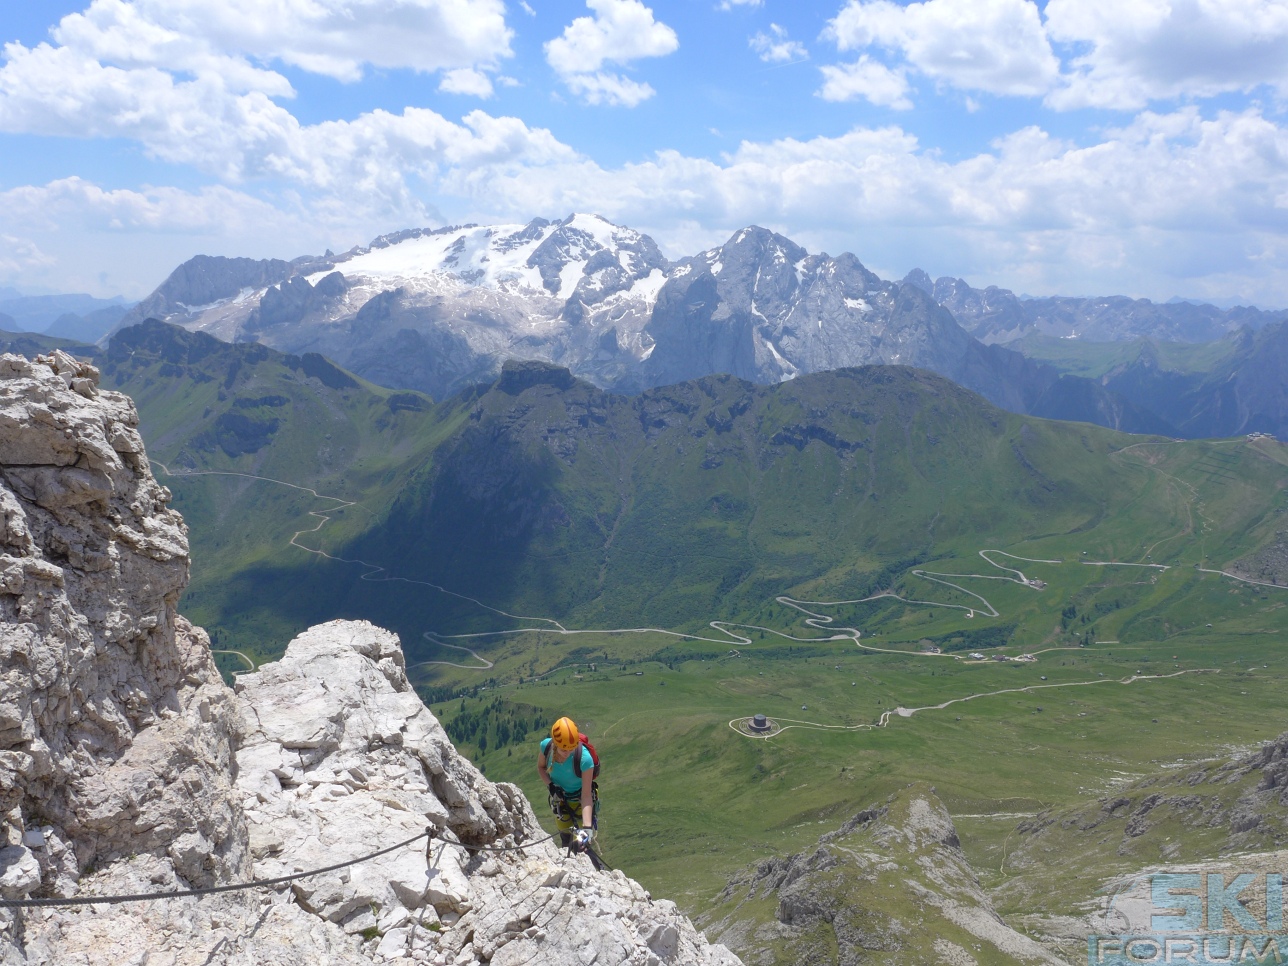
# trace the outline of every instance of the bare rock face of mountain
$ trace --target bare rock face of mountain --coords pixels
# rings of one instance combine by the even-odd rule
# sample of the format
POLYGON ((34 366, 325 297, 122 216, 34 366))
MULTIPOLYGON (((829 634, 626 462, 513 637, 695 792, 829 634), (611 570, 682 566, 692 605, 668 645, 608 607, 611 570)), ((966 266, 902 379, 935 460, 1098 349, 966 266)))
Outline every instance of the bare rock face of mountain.
POLYGON ((255 293, 257 298, 266 288, 284 280, 294 274, 293 264, 279 259, 264 260, 198 255, 177 267, 155 292, 134 307, 122 320, 122 325, 129 325, 151 317, 166 318, 177 314, 199 315, 220 303, 244 302, 248 294, 255 293))
MULTIPOLYGON (((1068 808, 1045 810, 1019 823, 1010 836, 1011 847, 1006 858, 1007 877, 993 893, 999 905, 1024 911, 1015 917, 1028 934, 1041 936, 1045 944, 1065 951, 1073 962, 1086 961, 1089 935, 1123 936, 1149 934, 1156 909, 1151 900, 1151 882, 1159 873, 1222 874, 1224 884, 1243 874, 1264 883, 1264 873, 1282 874, 1288 854, 1288 733, 1283 733, 1250 753, 1217 757, 1163 770, 1112 789, 1097 801, 1068 808), (1059 887, 1080 883, 1073 895, 1059 887)), ((1265 922, 1265 894, 1249 888, 1238 901, 1265 922)), ((1236 944, 1233 963, 1242 959, 1236 944)))
POLYGON ((757 964, 863 964, 949 963, 959 966, 981 963, 1056 964, 1063 962, 1037 943, 1007 926, 998 916, 961 850, 951 818, 930 787, 914 784, 882 805, 862 810, 838 830, 823 836, 814 851, 763 860, 755 869, 729 883, 707 929, 741 951, 747 962, 757 964))
POLYGON ((585 858, 564 858, 545 838, 523 794, 514 785, 489 783, 461 756, 407 682, 399 638, 367 623, 338 621, 312 628, 291 642, 283 659, 237 680, 239 731, 237 791, 245 806, 257 876, 274 876, 333 863, 338 854, 410 838, 429 824, 448 831, 446 840, 481 845, 533 844, 505 853, 471 852, 459 845, 435 842, 433 873, 427 877, 424 844, 390 853, 343 874, 304 879, 292 888, 297 903, 352 935, 379 934, 376 960, 416 949, 428 963, 580 963, 577 951, 588 945, 598 950, 599 962, 735 964, 733 956, 709 945, 669 903, 654 903, 640 886, 619 873, 595 873, 585 858))
POLYGON ((646 332, 656 347, 644 365, 648 385, 664 385, 723 371, 760 383, 776 383, 803 373, 871 364, 904 364, 937 372, 1013 411, 1027 411, 1026 402, 1045 375, 1021 358, 1007 360, 1004 353, 988 352, 916 285, 884 281, 869 271, 852 255, 812 255, 782 236, 755 226, 736 233, 727 244, 679 265, 662 290, 646 332), (1016 372, 1003 373, 1010 361, 1016 372))
POLYGON ((737 964, 735 957, 704 939, 670 903, 656 902, 622 873, 595 873, 585 858, 563 856, 547 841, 518 788, 489 782, 459 754, 407 682, 398 638, 365 622, 338 622, 311 629, 292 642, 282 660, 241 678, 235 695, 216 673, 206 636, 174 611, 187 580, 188 550, 184 524, 149 471, 129 399, 100 389, 95 369, 60 353, 37 360, 0 356, 0 607, 5 611, 0 631, 0 893, 7 899, 134 894, 214 886, 331 865, 436 829, 433 853, 420 841, 358 865, 269 888, 97 907, 0 911, 0 962, 5 964, 136 963, 200 964, 583 963, 588 948, 604 963, 737 964), (466 849, 479 845, 506 847, 502 853, 466 849))

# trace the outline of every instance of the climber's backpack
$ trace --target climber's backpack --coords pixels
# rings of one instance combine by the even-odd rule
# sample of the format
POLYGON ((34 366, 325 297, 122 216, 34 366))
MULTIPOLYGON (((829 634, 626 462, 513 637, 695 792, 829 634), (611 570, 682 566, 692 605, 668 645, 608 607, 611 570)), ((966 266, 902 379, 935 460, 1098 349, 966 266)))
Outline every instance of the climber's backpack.
MULTIPOLYGON (((583 733, 579 735, 581 745, 585 747, 590 753, 593 763, 592 782, 596 781, 601 771, 601 763, 600 758, 594 746, 586 735, 583 733)), ((573 765, 574 773, 578 778, 582 777, 582 754, 576 754, 573 759, 573 765)), ((554 745, 552 739, 546 748, 546 756, 547 768, 550 764, 554 745)))

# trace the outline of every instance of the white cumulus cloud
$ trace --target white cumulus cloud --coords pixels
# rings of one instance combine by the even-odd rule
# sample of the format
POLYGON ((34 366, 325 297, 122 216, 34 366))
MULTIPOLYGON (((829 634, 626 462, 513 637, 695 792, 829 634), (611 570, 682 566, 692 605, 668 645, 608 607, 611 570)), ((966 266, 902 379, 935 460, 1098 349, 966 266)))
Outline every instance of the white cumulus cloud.
MULTIPOLYGON (((1288 305, 1288 157, 1288 129, 1255 109, 1206 116, 1189 106, 1169 113, 1146 113, 1084 145, 1066 141, 1035 127, 1021 128, 973 156, 951 161, 900 127, 856 128, 841 136, 749 142, 716 159, 666 151, 636 163, 607 168, 518 120, 474 111, 457 125, 429 112, 364 115, 356 121, 301 127, 291 143, 296 190, 257 197, 233 188, 108 190, 74 178, 0 193, 0 233, 21 239, 57 262, 58 288, 143 294, 186 256, 198 252, 285 257, 363 242, 379 232, 428 222, 518 220, 588 209, 654 234, 675 255, 693 252, 752 222, 776 228, 817 250, 852 251, 878 271, 898 275, 913 266, 1034 292, 1236 297, 1269 305, 1288 305), (107 265, 111 286, 75 274, 107 265)), ((36 267, 25 277, 0 271, 0 284, 31 285, 45 271, 36 267)))
POLYGON ((897 126, 854 130, 842 136, 746 143, 718 161, 663 151, 651 160, 608 170, 583 157, 490 172, 474 184, 476 204, 470 217, 522 218, 536 212, 590 210, 653 233, 677 255, 720 240, 751 222, 774 227, 817 249, 853 251, 876 268, 901 273, 914 265, 1026 291, 1060 293, 1117 292, 1163 298, 1179 293, 1242 298, 1270 305, 1288 305, 1288 170, 1277 159, 1288 155, 1288 130, 1256 111, 1221 113, 1209 119, 1191 107, 1168 114, 1148 114, 1086 146, 1060 140, 1035 127, 1017 131, 976 156, 949 162, 897 126))
POLYGON ((876 46, 896 53, 911 70, 957 89, 1007 95, 1040 96, 1050 90, 1059 74, 1059 63, 1046 36, 1037 5, 1029 0, 927 0, 902 6, 888 0, 849 0, 829 23, 823 35, 835 41, 840 51, 864 51, 876 46))
POLYGON ((1228 92, 1250 90, 1264 84, 1273 86, 1281 96, 1288 91, 1288 4, 1280 0, 1139 0, 1124 5, 1106 0, 1050 0, 1046 8, 1047 30, 1053 39, 1081 52, 1073 56, 1063 85, 1047 101, 1056 108, 1097 107, 1134 110, 1158 100, 1191 97, 1209 97, 1228 92))
MULTIPOLYGON (((224 83, 217 73, 200 73, 190 77, 152 67, 125 68, 104 64, 73 47, 43 44, 31 49, 13 43, 4 49, 7 60, 0 68, 0 130, 67 137, 124 138, 138 142, 152 157, 193 167, 230 183, 257 179, 283 179, 312 189, 344 192, 368 206, 392 211, 409 210, 412 178, 431 183, 440 169, 471 157, 490 158, 518 154, 529 157, 570 151, 544 130, 531 129, 516 119, 497 119, 475 112, 457 124, 426 108, 406 108, 400 115, 378 109, 348 120, 305 125, 262 90, 241 91, 224 83)), ((453 73, 447 83, 469 84, 472 78, 453 73)), ((483 89, 475 78, 472 94, 483 89)))
POLYGON ((864 54, 854 63, 835 65, 825 65, 819 68, 825 79, 817 94, 825 100, 834 101, 846 101, 862 98, 876 105, 901 110, 909 110, 914 106, 909 96, 910 88, 903 70, 892 69, 864 54))
POLYGON ((617 74, 602 71, 593 73, 582 73, 567 75, 565 81, 571 92, 579 96, 588 104, 633 107, 650 98, 656 93, 653 87, 646 83, 637 82, 617 74))
MULTIPOLYGON (((1213 295, 1288 306, 1288 128, 1269 111, 1184 108, 1143 113, 1069 143, 1037 127, 1022 128, 970 157, 950 160, 900 127, 858 128, 838 137, 749 141, 716 158, 665 151, 633 163, 608 168, 526 121, 475 110, 455 119, 419 106, 308 124, 288 110, 292 90, 273 62, 310 62, 340 78, 387 61, 441 74, 442 90, 485 97, 509 42, 503 22, 472 47, 463 41, 454 53, 384 51, 380 58, 318 39, 340 0, 279 0, 281 9, 301 9, 309 30, 292 39, 284 26, 270 45, 261 23, 235 43, 223 39, 220 15, 196 0, 95 0, 83 15, 63 19, 50 44, 8 44, 0 61, 0 131, 59 137, 128 139, 155 158, 188 167, 219 183, 201 188, 110 188, 74 177, 0 192, 0 283, 143 295, 183 258, 198 252, 285 257, 363 242, 383 231, 446 220, 519 220, 589 209, 656 234, 674 255, 692 251, 752 222, 778 228, 817 248, 854 251, 878 269, 924 268, 1030 291, 1213 295)), ((928 0, 903 7, 880 0, 848 0, 827 32, 849 62, 821 67, 820 97, 908 108, 918 79, 954 88, 1113 106, 1247 87, 1257 70, 1275 84, 1279 61, 1252 56, 1280 43, 1274 3, 1228 0, 1145 0, 1122 9, 1121 23, 1097 0, 1049 0, 1047 27, 1070 64, 1058 72, 1035 5, 1023 0, 928 0), (1212 16, 1210 60, 1181 43, 1172 10, 1212 16), (1151 44, 1190 52, 1170 60, 1151 44), (1240 51, 1258 68, 1239 66, 1240 51)), ((654 93, 628 66, 676 50, 676 34, 638 0, 590 0, 589 10, 546 46, 547 59, 575 96, 590 103, 635 105, 654 93)), ((343 7, 360 21, 380 11, 413 18, 472 8, 487 23, 491 2, 351 0, 343 7)), ((264 19, 241 0, 229 8, 264 19)), ((769 44, 790 42, 785 32, 768 34, 769 44)))
POLYGON ((808 59, 808 53, 803 44, 788 37, 788 30, 775 23, 771 23, 769 33, 758 32, 750 38, 749 44, 762 61, 769 63, 784 63, 808 59))
POLYGON ((1136 0, 1126 4, 1113 0, 1050 0, 1041 12, 1034 0, 923 0, 903 5, 887 0, 847 0, 823 33, 842 51, 866 52, 878 47, 899 59, 896 65, 962 91, 1045 98, 1048 106, 1058 109, 1092 107, 1134 111, 1160 101, 1210 97, 1269 86, 1281 97, 1288 91, 1288 4, 1281 0, 1136 0))
MULTIPOLYGON (((330 236, 329 227, 318 213, 288 202, 276 204, 224 187, 214 185, 191 192, 176 188, 108 189, 73 176, 40 185, 26 185, 0 191, 0 283, 24 289, 39 288, 141 297, 157 285, 180 260, 199 252, 260 257, 280 254, 279 246, 311 248, 312 244, 330 236)), ((335 233, 340 238, 352 237, 352 223, 335 233)))
POLYGON ((347 81, 360 79, 365 64, 385 68, 408 68, 424 72, 493 63, 510 55, 511 31, 506 24, 503 0, 213 0, 94 0, 86 11, 65 17, 53 33, 55 40, 100 60, 125 66, 142 65, 187 69, 190 61, 208 55, 268 62, 274 60, 347 81))
POLYGON ((56 260, 42 251, 36 243, 28 238, 0 233, 0 278, 10 282, 23 281, 30 278, 32 274, 56 264, 56 260))
POLYGON ((654 94, 652 86, 601 69, 605 64, 626 65, 635 60, 669 55, 679 47, 678 37, 671 27, 655 19, 653 11, 638 0, 586 0, 593 16, 575 18, 560 35, 545 44, 547 62, 575 94, 592 104, 634 106, 654 94))

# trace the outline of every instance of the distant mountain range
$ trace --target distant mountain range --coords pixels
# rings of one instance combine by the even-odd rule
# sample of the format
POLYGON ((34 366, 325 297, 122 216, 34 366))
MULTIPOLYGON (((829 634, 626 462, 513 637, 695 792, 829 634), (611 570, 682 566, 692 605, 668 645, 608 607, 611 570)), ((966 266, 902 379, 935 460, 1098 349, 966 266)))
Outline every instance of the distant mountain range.
POLYGON ((1288 396, 1279 362, 1288 354, 1288 312, 1114 298, 1022 298, 997 286, 976 290, 960 279, 931 277, 917 269, 899 282, 880 279, 852 255, 813 254, 781 235, 756 226, 740 230, 721 246, 672 263, 648 236, 593 215, 573 214, 563 221, 402 231, 342 254, 283 261, 199 256, 179 266, 153 294, 123 315, 122 326, 153 317, 232 342, 255 341, 289 353, 316 352, 376 384, 445 398, 468 386, 493 380, 509 358, 558 364, 601 388, 632 393, 721 372, 768 385, 810 373, 870 364, 904 364, 937 372, 1012 412, 1090 422, 1120 430, 1185 436, 1288 431, 1288 396), (1171 343, 1207 344, 1202 365, 1172 366, 1184 349, 1171 343), (1069 360, 1080 352, 1115 357, 1112 367, 1069 360))
POLYGON ((961 326, 984 343, 1011 343, 1026 336, 1037 335, 1102 342, 1126 341, 1143 338, 1166 341, 1199 343, 1214 341, 1245 328, 1257 329, 1288 319, 1288 310, 1266 311, 1241 305, 1225 310, 1212 305, 1176 299, 1162 304, 1123 296, 1020 298, 1009 290, 991 286, 984 289, 973 288, 962 279, 943 277, 932 281, 927 273, 916 268, 902 280, 923 290, 951 312, 961 326))
POLYGON ((122 298, 102 299, 85 294, 68 294, 33 296, 23 296, 14 289, 0 289, 0 329, 12 332, 38 333, 85 342, 95 342, 114 329, 125 315, 131 304, 122 298))
POLYGON ((1173 427, 1177 435, 1188 437, 1230 436, 1239 433, 1264 432, 1288 439, 1288 322, 1279 322, 1254 332, 1244 329, 1213 345, 1199 347, 1210 360, 1200 368, 1179 368, 1171 358, 1176 348, 1144 339, 1122 347, 1133 354, 1107 371, 1096 381, 1111 392, 1153 413, 1173 427))
POLYGON ((232 341, 257 341, 288 353, 317 352, 376 384, 423 391, 439 399, 497 376, 504 361, 517 358, 557 364, 603 388, 632 393, 718 372, 769 385, 807 373, 867 364, 906 364, 940 373, 1010 410, 1038 415, 1057 413, 1132 432, 1168 432, 1168 425, 1096 383, 1064 379, 1057 369, 973 338, 918 285, 882 280, 851 255, 812 255, 785 237, 755 226, 737 232, 723 246, 671 263, 648 236, 592 215, 577 214, 557 222, 404 231, 338 256, 275 262, 200 256, 181 265, 155 293, 128 312, 122 325, 153 317, 232 341))

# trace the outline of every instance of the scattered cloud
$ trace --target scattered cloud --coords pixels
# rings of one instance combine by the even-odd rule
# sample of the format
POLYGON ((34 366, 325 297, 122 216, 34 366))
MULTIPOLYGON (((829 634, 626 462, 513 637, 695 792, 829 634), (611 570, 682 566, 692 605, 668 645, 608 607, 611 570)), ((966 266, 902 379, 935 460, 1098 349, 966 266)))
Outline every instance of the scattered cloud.
MULTIPOLYGON (((0 233, 29 243, 0 242, 3 263, 56 257, 59 278, 89 291, 104 291, 103 283, 77 276, 81 263, 110 270, 114 288, 136 294, 153 286, 183 255, 202 252, 281 257, 350 246, 382 231, 430 221, 507 219, 588 209, 654 234, 674 255, 708 245, 753 222, 777 228, 816 249, 853 251, 878 270, 901 273, 914 265, 1028 291, 1231 296, 1271 305, 1288 303, 1288 170, 1278 159, 1288 155, 1288 129, 1254 109, 1208 116, 1191 107, 1168 113, 1145 113, 1086 146, 1062 140, 1035 126, 1016 131, 978 154, 951 162, 900 127, 857 128, 837 137, 748 141, 715 160, 665 150, 647 161, 608 168, 518 120, 473 112, 457 126, 429 112, 365 115, 352 122, 300 128, 296 152, 316 159, 317 168, 299 168, 295 189, 260 197, 234 188, 109 190, 75 178, 0 192, 0 233), (396 192, 375 186, 390 179, 402 185, 396 192), (126 234, 130 245, 102 243, 126 234), (83 257, 96 238, 100 255, 83 257), (433 183, 418 186, 412 170, 433 183), (430 209, 426 195, 446 210, 430 209)), ((0 284, 38 284, 43 280, 38 265, 22 277, 0 266, 0 284)))
MULTIPOLYGON (((1148 0, 1122 7, 1107 0, 1049 0, 1042 15, 1030 0, 845 0, 825 32, 845 62, 820 66, 819 98, 910 109, 917 90, 948 89, 971 110, 980 94, 1040 98, 1055 108, 1100 107, 1134 112, 1116 129, 1080 133, 1078 144, 1027 126, 962 159, 951 160, 898 125, 855 129, 836 137, 746 140, 727 154, 706 158, 667 150, 627 165, 607 167, 539 127, 477 109, 453 119, 426 107, 369 111, 341 120, 302 122, 284 64, 349 82, 378 67, 438 74, 440 91, 483 98, 516 81, 499 73, 512 43, 502 0, 140 0, 92 0, 84 12, 63 18, 47 43, 5 45, 0 63, 0 132, 70 138, 127 139, 152 157, 217 183, 194 189, 104 186, 76 177, 0 190, 0 283, 141 295, 188 253, 292 255, 348 246, 394 228, 452 220, 522 219, 588 209, 653 233, 676 254, 718 241, 750 222, 776 227, 819 249, 854 251, 880 268, 924 267, 1031 291, 1209 294, 1288 306, 1288 127, 1270 110, 1183 106, 1148 112, 1148 104, 1266 87, 1288 91, 1288 7, 1278 0, 1148 0)), ((587 0, 588 11, 545 45, 545 58, 572 96, 587 103, 634 106, 656 93, 630 66, 677 50, 677 34, 639 0, 587 0)), ((772 24, 750 42, 766 63, 784 63, 807 51, 772 24)))
POLYGON ((650 98, 656 93, 651 85, 631 80, 620 75, 606 72, 570 74, 564 79, 572 94, 579 96, 588 104, 633 107, 650 98))
POLYGON ((494 92, 492 80, 483 72, 470 68, 455 68, 444 72, 438 90, 448 93, 467 95, 486 99, 491 97, 494 92))
POLYGON ((825 100, 834 101, 847 101, 863 98, 875 105, 900 110, 910 110, 914 105, 909 97, 910 87, 902 69, 892 69, 865 54, 855 63, 836 65, 825 65, 819 68, 825 80, 817 95, 825 100))
POLYGON ((764 0, 722 0, 716 7, 722 11, 730 11, 738 7, 757 8, 763 6, 764 0))
POLYGON ((222 186, 212 186, 193 192, 171 187, 152 188, 140 191, 127 189, 108 190, 77 177, 54 180, 42 186, 23 186, 0 192, 0 207, 6 220, 46 230, 72 226, 84 230, 127 232, 236 232, 248 226, 280 221, 281 211, 270 203, 222 186))
POLYGON ((560 35, 545 44, 546 60, 574 94, 581 96, 588 103, 633 107, 656 93, 651 86, 601 69, 606 64, 626 65, 635 60, 669 55, 679 47, 678 37, 671 27, 656 20, 653 11, 638 0, 586 0, 593 16, 575 18, 560 35))
POLYGON ((808 59, 808 52, 802 43, 789 39, 787 30, 776 23, 771 23, 769 33, 759 32, 750 38, 749 44, 762 61, 769 63, 784 63, 808 59))
POLYGON ((288 197, 271 202, 218 185, 191 192, 171 187, 110 190, 77 177, 0 191, 0 283, 24 288, 141 297, 157 285, 182 257, 198 253, 263 256, 280 255, 282 246, 307 252, 324 237, 331 245, 353 236, 353 214, 347 224, 328 226, 326 212, 308 209, 288 197))
MULTIPOLYGON (((313 189, 348 193, 356 203, 391 210, 406 210, 413 196, 410 178, 431 182, 440 166, 457 164, 468 158, 494 160, 516 154, 527 157, 570 152, 545 130, 528 128, 523 122, 473 112, 457 124, 426 108, 407 108, 399 115, 378 109, 349 120, 306 125, 259 89, 243 93, 227 88, 216 75, 202 74, 187 80, 154 68, 126 69, 104 65, 73 48, 42 45, 30 49, 11 44, 6 50, 9 59, 0 70, 0 130, 69 137, 125 138, 139 142, 152 157, 192 167, 227 182, 240 183, 255 179, 279 179, 313 189)), ((452 73, 444 83, 461 85, 462 92, 480 93, 481 87, 463 90, 472 77, 452 73)))
POLYGON ((8 282, 13 282, 30 277, 31 273, 53 265, 57 261, 40 250, 36 243, 26 238, 0 233, 0 278, 8 282))
POLYGON ((902 6, 888 0, 849 0, 828 24, 823 36, 834 41, 840 51, 866 51, 876 46, 896 54, 910 70, 958 89, 1005 95, 1042 96, 1054 86, 1059 74, 1059 63, 1046 36, 1037 5, 1029 0, 927 0, 902 6))

